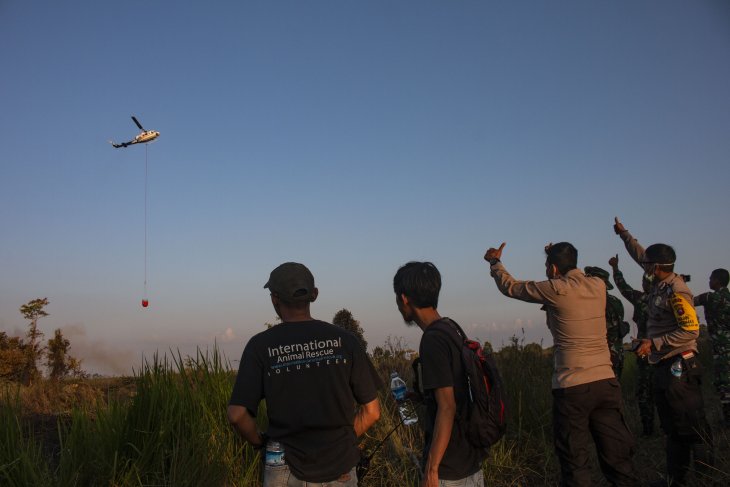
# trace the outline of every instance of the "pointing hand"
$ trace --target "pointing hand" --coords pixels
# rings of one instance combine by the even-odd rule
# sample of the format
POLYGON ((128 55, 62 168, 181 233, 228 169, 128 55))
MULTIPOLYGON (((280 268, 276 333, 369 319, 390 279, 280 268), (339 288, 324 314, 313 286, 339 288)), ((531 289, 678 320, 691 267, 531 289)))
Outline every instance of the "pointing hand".
POLYGON ((613 227, 616 234, 620 234, 626 230, 623 224, 619 221, 618 217, 615 217, 615 222, 613 227))
POLYGON ((501 259, 502 252, 507 242, 503 242, 498 249, 493 248, 489 248, 486 253, 483 260, 490 261, 494 259, 501 259))

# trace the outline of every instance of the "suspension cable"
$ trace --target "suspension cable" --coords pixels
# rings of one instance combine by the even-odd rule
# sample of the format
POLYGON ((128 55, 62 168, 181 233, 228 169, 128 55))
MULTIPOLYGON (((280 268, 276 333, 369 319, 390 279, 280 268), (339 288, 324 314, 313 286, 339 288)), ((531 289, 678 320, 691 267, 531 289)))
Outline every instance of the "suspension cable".
POLYGON ((144 299, 147 300, 147 288, 148 266, 148 256, 147 252, 148 246, 147 238, 148 226, 148 144, 145 144, 145 167, 144 190, 144 299))

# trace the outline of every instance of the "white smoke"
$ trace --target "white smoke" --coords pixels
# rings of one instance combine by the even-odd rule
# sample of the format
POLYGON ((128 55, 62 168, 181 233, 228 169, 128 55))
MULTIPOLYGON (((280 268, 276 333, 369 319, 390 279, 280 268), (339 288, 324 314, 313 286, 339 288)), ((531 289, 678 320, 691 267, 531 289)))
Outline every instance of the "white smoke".
POLYGON ((61 328, 63 335, 70 343, 69 351, 71 355, 82 361, 81 365, 82 369, 88 372, 96 372, 104 374, 121 375, 130 374, 134 363, 135 355, 133 351, 120 348, 100 340, 92 340, 87 335, 85 326, 81 324, 73 324, 61 328))

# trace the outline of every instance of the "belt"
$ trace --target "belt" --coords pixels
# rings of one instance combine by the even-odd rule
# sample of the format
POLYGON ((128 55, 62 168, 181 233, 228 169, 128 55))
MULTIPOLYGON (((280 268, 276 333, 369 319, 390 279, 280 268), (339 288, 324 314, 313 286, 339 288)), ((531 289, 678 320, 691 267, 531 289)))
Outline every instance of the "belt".
POLYGON ((673 355, 669 357, 661 359, 660 361, 655 364, 655 366, 664 366, 668 365, 672 363, 679 357, 686 361, 693 358, 697 355, 695 351, 691 350, 686 350, 677 355, 673 355))

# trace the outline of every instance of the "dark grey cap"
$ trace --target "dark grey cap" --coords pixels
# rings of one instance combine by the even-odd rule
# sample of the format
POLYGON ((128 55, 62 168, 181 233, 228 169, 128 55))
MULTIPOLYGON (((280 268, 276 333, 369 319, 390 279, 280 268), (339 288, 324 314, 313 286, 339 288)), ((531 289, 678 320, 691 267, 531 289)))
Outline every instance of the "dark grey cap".
POLYGON ((605 270, 599 267, 593 266, 588 266, 584 268, 584 273, 588 276, 592 276, 601 278, 605 283, 608 290, 614 289, 609 279, 610 274, 605 270))
POLYGON ((293 262, 287 262, 279 266, 272 271, 268 281, 264 286, 277 295, 286 302, 311 301, 315 287, 314 284, 314 277, 307 267, 302 264, 293 262))

